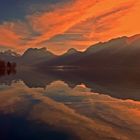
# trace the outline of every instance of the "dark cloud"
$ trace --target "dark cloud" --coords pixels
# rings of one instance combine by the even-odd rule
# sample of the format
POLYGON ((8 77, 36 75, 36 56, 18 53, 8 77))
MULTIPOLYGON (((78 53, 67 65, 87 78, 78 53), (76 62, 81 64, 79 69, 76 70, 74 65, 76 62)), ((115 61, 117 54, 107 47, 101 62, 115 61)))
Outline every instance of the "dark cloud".
MULTIPOLYGON (((44 10, 48 10, 52 7, 49 5, 54 4, 58 4, 60 5, 68 2, 67 0, 60 0, 62 1, 58 0, 23 0, 25 1, 21 0, 0 0, 0 21, 1 23, 6 20, 7 21, 15 20, 18 19, 23 20, 25 17, 27 13, 39 11, 44 10), (43 8, 47 7, 46 8, 46 9, 43 8), (41 4, 41 8, 40 6, 41 4)), ((69 2, 72 1, 72 0, 69 1, 69 2)))
POLYGON ((60 34, 55 36, 51 38, 48 42, 55 42, 68 41, 74 40, 81 41, 83 38, 84 40, 84 38, 83 34, 79 33, 67 33, 63 34, 60 34))

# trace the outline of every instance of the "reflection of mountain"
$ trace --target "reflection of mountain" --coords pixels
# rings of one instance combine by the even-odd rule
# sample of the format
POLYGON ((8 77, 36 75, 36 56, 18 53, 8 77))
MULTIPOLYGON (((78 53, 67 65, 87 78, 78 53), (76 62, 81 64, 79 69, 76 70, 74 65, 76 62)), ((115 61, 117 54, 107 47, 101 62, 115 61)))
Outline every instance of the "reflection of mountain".
POLYGON ((111 69, 111 70, 106 69, 102 70, 98 70, 94 69, 91 74, 85 70, 63 71, 51 71, 51 75, 55 76, 59 79, 66 82, 69 86, 74 88, 76 85, 80 85, 82 83, 92 90, 92 91, 103 94, 107 94, 114 97, 128 99, 128 98, 138 100, 140 99, 140 93, 139 95, 140 88, 139 90, 140 81, 140 77, 136 75, 140 75, 140 72, 136 70, 135 69, 135 74, 131 75, 129 75, 130 70, 123 70, 121 74, 117 69, 115 70, 111 69))
POLYGON ((17 71, 16 75, 12 75, 6 76, 0 78, 0 84, 6 83, 4 84, 9 85, 14 81, 18 81, 21 80, 30 88, 44 88, 52 83, 52 82, 60 80, 63 81, 69 85, 69 87, 73 88, 77 85, 83 84, 94 92, 109 95, 113 97, 124 99, 129 99, 140 100, 140 93, 139 95, 140 88, 139 90, 140 81, 139 77, 136 76, 140 74, 139 70, 134 73, 137 75, 127 75, 127 70, 122 73, 126 73, 126 75, 121 76, 123 75, 120 72, 113 70, 112 71, 107 73, 108 70, 101 71, 103 70, 98 71, 94 70, 92 74, 87 71, 81 71, 77 70, 73 71, 74 70, 66 71, 59 71, 53 70, 55 71, 49 71, 49 70, 44 73, 30 70, 31 71, 17 71))
POLYGON ((18 72, 14 75, 6 75, 0 78, 0 84, 2 84, 11 85, 12 83, 13 82, 20 81, 20 80, 24 82, 28 87, 32 88, 36 88, 40 87, 41 88, 45 88, 46 86, 47 85, 54 81, 56 79, 51 76, 47 74, 45 74, 45 75, 34 71, 28 70, 30 71, 25 71, 19 70, 21 71, 16 71, 18 72))

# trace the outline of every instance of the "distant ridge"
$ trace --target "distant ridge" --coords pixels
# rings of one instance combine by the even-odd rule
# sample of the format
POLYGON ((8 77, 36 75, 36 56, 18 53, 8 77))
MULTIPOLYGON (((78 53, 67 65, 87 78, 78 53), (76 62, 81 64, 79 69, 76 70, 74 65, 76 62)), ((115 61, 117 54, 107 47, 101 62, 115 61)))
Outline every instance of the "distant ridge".
POLYGON ((136 36, 129 37, 125 37, 125 36, 109 40, 108 42, 100 42, 87 48, 86 51, 82 52, 80 52, 74 49, 71 49, 64 54, 55 58, 50 60, 50 61, 42 63, 42 66, 53 66, 66 65, 84 67, 96 68, 99 67, 117 67, 121 68, 128 67, 136 67, 140 66, 140 35, 134 35, 136 36), (129 43, 127 42, 130 41, 129 43))
POLYGON ((139 34, 129 37, 124 36, 118 38, 112 39, 106 42, 100 42, 89 47, 83 52, 78 51, 74 48, 69 49, 67 52, 62 55, 58 56, 49 51, 45 48, 39 48, 41 49, 35 48, 30 48, 25 51, 23 55, 19 55, 12 51, 0 52, 0 59, 7 61, 13 61, 19 64, 20 65, 25 64, 23 65, 28 65, 38 67, 45 67, 43 68, 50 66, 58 66, 62 65, 67 66, 91 67, 95 68, 96 67, 121 67, 119 68, 126 67, 139 67, 140 65, 140 34, 139 34))

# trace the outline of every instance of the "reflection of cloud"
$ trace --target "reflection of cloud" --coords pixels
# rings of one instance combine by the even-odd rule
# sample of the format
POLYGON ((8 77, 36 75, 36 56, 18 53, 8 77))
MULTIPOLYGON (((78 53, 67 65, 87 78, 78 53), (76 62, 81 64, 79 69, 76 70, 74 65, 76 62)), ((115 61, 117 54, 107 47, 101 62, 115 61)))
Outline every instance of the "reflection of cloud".
POLYGON ((106 95, 101 95, 96 93, 92 93, 85 87, 84 86, 82 91, 82 85, 79 90, 79 86, 72 89, 68 88, 66 85, 61 82, 58 81, 46 89, 46 96, 50 97, 57 101, 60 101, 67 105, 71 108, 83 115, 87 116, 92 119, 100 122, 107 126, 109 125, 110 126, 115 129, 115 130, 120 132, 123 131, 131 138, 136 139, 139 137, 140 123, 139 119, 140 115, 140 103, 135 101, 130 100, 126 100, 116 99, 106 95), (57 87, 57 89, 61 89, 61 92, 57 91, 54 87, 57 87), (132 136, 129 136, 130 131, 133 131, 132 136))
POLYGON ((88 140, 93 140, 93 136, 98 140, 109 139, 136 140, 138 140, 140 136, 139 132, 140 128, 140 119, 139 121, 140 113, 140 103, 136 101, 128 100, 122 100, 113 98, 109 96, 90 92, 90 89, 86 88, 83 84, 79 85, 72 89, 65 83, 61 81, 56 81, 48 86, 44 89, 38 88, 29 88, 22 82, 17 83, 13 83, 8 89, 4 88, 1 92, 0 97, 0 113, 13 114, 15 115, 19 113, 23 113, 28 110, 27 117, 29 120, 42 123, 51 126, 60 130, 65 130, 70 131, 81 139, 84 140, 88 137, 88 140), (64 99, 58 101, 59 98, 64 99), (39 102, 33 102, 37 100, 39 102))

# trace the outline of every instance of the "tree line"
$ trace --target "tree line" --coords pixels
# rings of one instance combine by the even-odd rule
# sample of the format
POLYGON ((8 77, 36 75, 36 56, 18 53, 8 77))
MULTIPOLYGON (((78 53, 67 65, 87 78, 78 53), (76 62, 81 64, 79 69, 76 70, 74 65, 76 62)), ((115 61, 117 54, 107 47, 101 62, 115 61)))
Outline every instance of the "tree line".
POLYGON ((0 69, 15 69, 16 67, 16 63, 14 62, 9 62, 8 60, 8 62, 1 60, 0 61, 0 69))
POLYGON ((8 62, 1 60, 0 61, 0 77, 3 76, 13 74, 17 73, 16 72, 16 63, 14 62, 9 62, 8 60, 8 62))

